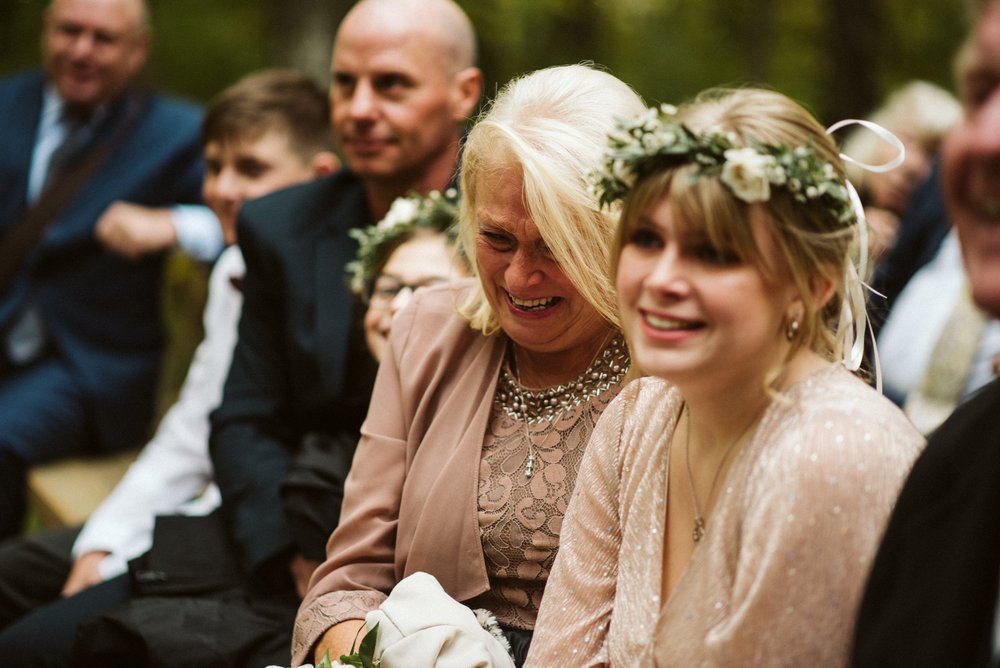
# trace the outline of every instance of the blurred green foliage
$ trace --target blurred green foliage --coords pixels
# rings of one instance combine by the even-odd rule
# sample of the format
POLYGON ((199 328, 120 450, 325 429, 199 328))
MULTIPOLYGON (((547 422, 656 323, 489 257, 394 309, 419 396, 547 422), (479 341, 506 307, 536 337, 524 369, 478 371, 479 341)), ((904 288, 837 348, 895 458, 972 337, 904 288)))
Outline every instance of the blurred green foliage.
MULTIPOLYGON (((961 3, 956 0, 459 0, 478 29, 488 95, 511 76, 548 65, 591 60, 606 66, 651 101, 679 101, 710 85, 762 81, 804 102, 822 116, 832 113, 866 114, 894 86, 917 77, 951 88, 951 59, 965 31, 961 3)), ((154 50, 147 77, 161 88, 202 102, 246 72, 271 64, 304 66, 294 47, 304 41, 296 32, 317 27, 328 32, 330 44, 338 18, 354 3, 346 0, 151 0, 155 33, 154 50), (296 14, 305 20, 287 20, 296 14)), ((0 74, 37 64, 41 14, 48 0, 1 0, 0 5, 0 74)), ((305 68, 324 81, 328 47, 305 68)))

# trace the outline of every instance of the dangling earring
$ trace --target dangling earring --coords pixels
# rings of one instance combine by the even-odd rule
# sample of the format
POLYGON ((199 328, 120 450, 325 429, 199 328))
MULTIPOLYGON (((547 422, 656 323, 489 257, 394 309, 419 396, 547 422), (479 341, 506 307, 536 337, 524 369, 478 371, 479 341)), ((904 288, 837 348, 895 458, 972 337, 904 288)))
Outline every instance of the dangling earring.
POLYGON ((798 320, 793 318, 786 324, 785 333, 787 340, 791 341, 797 336, 799 329, 799 324, 798 320))

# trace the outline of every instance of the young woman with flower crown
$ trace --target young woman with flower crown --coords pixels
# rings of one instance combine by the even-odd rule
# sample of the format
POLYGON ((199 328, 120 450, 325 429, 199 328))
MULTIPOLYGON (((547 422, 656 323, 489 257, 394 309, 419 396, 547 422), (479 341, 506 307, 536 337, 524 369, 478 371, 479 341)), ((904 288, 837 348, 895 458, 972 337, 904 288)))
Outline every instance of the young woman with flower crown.
POLYGON ((563 527, 561 550, 543 599, 528 665, 620 666, 829 666, 845 665, 858 597, 897 491, 924 442, 898 409, 855 375, 865 323, 862 286, 850 255, 860 226, 835 144, 813 117, 785 96, 768 90, 710 91, 681 109, 651 110, 612 135, 605 168, 595 175, 595 188, 605 205, 624 199, 613 264, 623 326, 636 364, 648 376, 626 386, 595 428, 563 527))

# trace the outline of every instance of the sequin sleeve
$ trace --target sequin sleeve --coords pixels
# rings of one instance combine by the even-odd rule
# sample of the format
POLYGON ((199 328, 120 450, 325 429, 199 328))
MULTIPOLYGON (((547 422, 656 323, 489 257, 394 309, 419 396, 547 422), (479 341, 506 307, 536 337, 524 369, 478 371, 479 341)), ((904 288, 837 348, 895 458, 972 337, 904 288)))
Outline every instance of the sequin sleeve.
POLYGON ((560 548, 543 597, 526 668, 558 665, 603 666, 607 664, 605 641, 617 585, 617 564, 621 538, 619 513, 620 447, 623 422, 634 383, 624 389, 605 411, 595 427, 585 453, 575 489, 565 517, 560 548))

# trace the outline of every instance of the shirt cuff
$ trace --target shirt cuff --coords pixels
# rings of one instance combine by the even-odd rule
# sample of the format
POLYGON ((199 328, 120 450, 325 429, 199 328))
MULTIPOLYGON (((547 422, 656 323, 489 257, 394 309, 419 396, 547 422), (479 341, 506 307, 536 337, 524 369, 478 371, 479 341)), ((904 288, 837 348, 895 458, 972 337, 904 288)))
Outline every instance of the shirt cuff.
POLYGON ((198 261, 212 262, 217 258, 223 247, 223 242, 221 226, 217 218, 208 207, 197 205, 177 205, 172 208, 172 219, 175 227, 179 247, 198 261))

